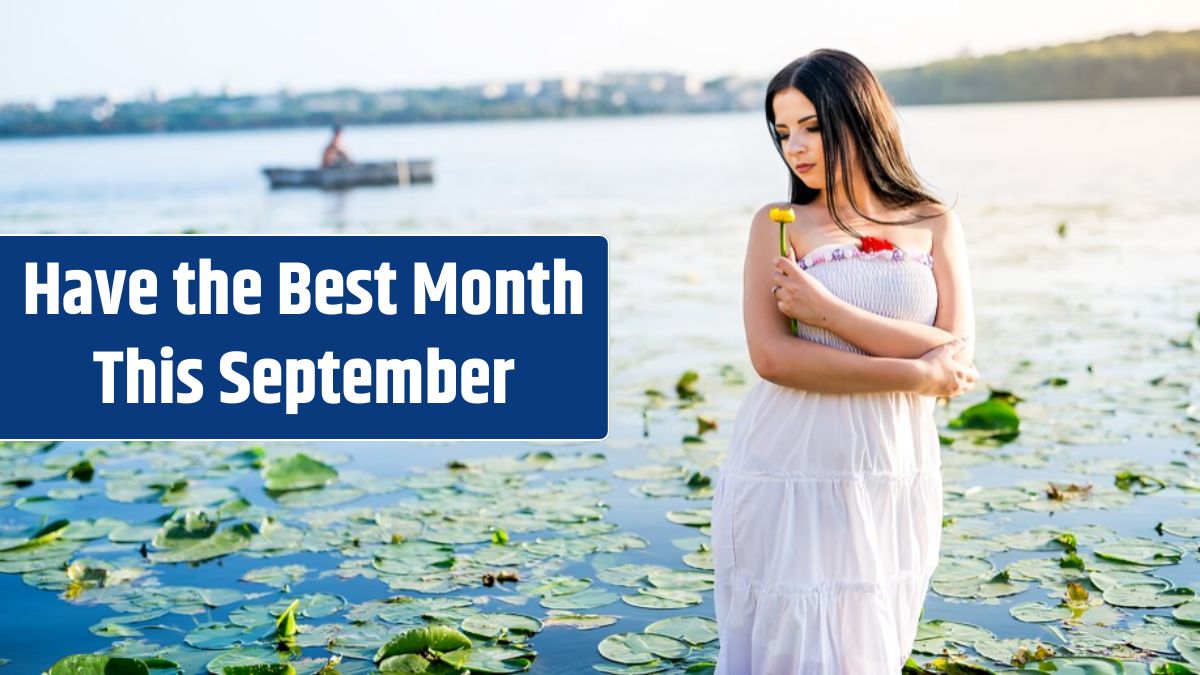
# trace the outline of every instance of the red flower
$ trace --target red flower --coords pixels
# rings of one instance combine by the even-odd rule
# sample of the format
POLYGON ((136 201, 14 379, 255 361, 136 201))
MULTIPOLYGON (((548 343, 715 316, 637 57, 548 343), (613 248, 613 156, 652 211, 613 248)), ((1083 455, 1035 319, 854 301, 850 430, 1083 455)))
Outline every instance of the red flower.
POLYGON ((864 236, 860 241, 860 249, 865 252, 869 253, 884 250, 892 250, 896 248, 891 242, 884 239, 870 236, 864 236))

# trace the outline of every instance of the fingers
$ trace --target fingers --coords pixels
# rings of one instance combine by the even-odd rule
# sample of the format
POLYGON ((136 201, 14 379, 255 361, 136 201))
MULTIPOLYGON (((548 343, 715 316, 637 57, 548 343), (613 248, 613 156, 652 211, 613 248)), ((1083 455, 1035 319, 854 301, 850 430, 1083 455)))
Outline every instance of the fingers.
POLYGON ((774 265, 777 269, 785 273, 789 271, 800 272, 799 268, 794 260, 789 257, 780 256, 776 258, 774 265))

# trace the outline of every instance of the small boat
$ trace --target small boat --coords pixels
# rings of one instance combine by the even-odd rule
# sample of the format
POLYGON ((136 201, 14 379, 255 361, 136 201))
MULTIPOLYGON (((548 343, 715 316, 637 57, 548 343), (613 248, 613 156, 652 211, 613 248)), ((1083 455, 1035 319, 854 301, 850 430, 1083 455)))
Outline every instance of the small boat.
POLYGON ((346 166, 308 169, 269 167, 263 169, 272 189, 287 188, 343 189, 359 186, 393 186, 433 182, 432 159, 390 161, 358 163, 346 166))

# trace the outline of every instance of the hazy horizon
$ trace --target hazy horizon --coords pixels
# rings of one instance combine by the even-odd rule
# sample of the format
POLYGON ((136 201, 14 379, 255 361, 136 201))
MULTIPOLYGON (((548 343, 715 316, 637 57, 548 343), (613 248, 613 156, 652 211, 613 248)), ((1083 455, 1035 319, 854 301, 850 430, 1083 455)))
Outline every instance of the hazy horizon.
POLYGON ((200 5, 128 0, 101 4, 48 0, 11 9, 0 31, 0 60, 23 65, 0 73, 0 103, 33 102, 43 106, 58 98, 102 94, 124 99, 140 97, 152 91, 169 98, 192 92, 250 94, 288 89, 303 91, 355 88, 372 90, 466 85, 558 77, 595 78, 604 72, 666 70, 703 78, 732 75, 763 78, 794 57, 820 46, 849 50, 878 70, 917 65, 967 52, 976 55, 1100 38, 1110 34, 1200 28, 1200 3, 1148 0, 1133 8, 1117 0, 1045 2, 1016 0, 1003 6, 974 6, 947 0, 930 0, 897 6, 882 0, 790 10, 795 5, 759 0, 678 12, 678 6, 618 0, 600 7, 527 0, 497 5, 477 0, 463 0, 451 6, 365 0, 346 9, 327 2, 263 0, 250 4, 219 0, 200 5), (798 33, 793 39, 763 39, 787 31, 790 20, 798 33))

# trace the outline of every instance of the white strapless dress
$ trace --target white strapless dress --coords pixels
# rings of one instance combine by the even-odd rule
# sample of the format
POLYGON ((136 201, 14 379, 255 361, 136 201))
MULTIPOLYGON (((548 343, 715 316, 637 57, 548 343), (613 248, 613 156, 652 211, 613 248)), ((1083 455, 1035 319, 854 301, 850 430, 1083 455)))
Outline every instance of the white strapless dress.
MULTIPOLYGON (((759 381, 738 410, 729 454, 720 468, 713 500, 712 535, 716 583, 714 600, 721 648, 715 675, 896 675, 909 656, 928 585, 939 558, 942 514, 942 488, 938 433, 933 414, 935 398, 912 393, 822 394, 759 381)), ((850 243, 818 247, 802 259, 799 265, 841 299, 878 315, 933 325, 938 296, 929 253, 898 250, 866 254, 850 243)), ((830 332, 800 324, 800 337, 857 353, 863 352, 830 332)))

